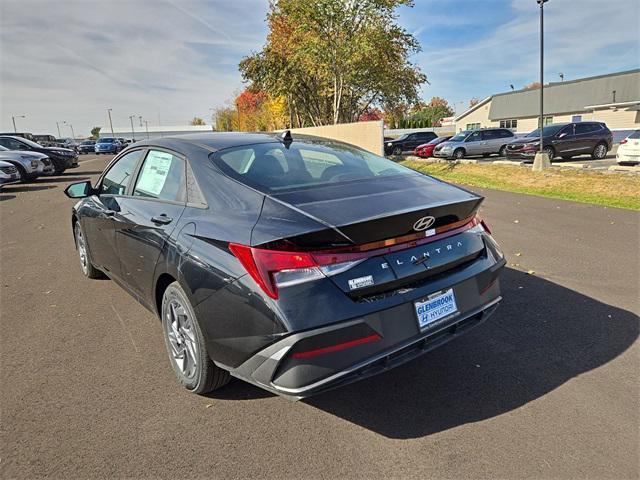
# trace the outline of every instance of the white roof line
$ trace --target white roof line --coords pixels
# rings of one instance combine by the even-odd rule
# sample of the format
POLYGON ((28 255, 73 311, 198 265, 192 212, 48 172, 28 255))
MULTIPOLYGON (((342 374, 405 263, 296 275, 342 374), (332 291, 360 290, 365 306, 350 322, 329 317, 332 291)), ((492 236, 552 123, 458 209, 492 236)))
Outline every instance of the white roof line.
POLYGON ((475 105, 469 108, 465 111, 459 115, 454 118, 454 121, 457 121, 473 111, 483 105, 493 97, 492 95, 491 95, 480 101, 475 105))
POLYGON ((640 104, 640 99, 635 101, 621 102, 604 104, 590 105, 583 107, 586 109, 602 108, 618 106, 624 106, 640 104))

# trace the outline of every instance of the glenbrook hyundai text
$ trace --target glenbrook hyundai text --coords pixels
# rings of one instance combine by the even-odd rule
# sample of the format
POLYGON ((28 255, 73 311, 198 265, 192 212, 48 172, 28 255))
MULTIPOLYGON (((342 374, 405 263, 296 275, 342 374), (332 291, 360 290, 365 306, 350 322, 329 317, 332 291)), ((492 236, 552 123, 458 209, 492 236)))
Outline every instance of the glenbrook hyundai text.
POLYGON ((170 361, 179 381, 189 390, 201 394, 223 386, 232 375, 289 398, 302 398, 390 369, 452 339, 488 318, 501 299, 498 277, 506 261, 486 225, 476 213, 483 198, 347 144, 306 136, 292 136, 288 131, 278 135, 225 133, 195 134, 141 141, 123 151, 107 167, 94 186, 89 181, 71 184, 65 191, 70 198, 83 198, 73 207, 71 221, 82 270, 89 279, 107 275, 160 317, 170 361))

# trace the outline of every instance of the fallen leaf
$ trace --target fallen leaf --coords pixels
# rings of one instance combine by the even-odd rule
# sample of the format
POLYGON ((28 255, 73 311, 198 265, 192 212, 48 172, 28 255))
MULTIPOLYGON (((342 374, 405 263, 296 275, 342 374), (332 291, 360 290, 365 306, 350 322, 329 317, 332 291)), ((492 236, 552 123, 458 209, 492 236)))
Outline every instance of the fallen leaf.
POLYGON ((527 274, 532 275, 536 274, 534 273, 536 272, 532 270, 528 270, 527 273, 527 274))
POLYGON ((207 403, 206 408, 210 408, 214 405, 212 404, 208 404, 207 403))
POLYGON ((521 252, 517 252, 516 254, 515 252, 515 256, 519 257, 523 254, 521 252))
POLYGON ((514 222, 512 222, 518 224, 519 222, 519 220, 514 220, 514 222))

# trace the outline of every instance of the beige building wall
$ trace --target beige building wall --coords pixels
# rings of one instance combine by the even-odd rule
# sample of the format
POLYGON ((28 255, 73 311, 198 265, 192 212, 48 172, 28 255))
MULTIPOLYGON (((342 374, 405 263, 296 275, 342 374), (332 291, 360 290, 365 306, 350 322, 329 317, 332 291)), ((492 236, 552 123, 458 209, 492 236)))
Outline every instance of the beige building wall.
POLYGON ((632 110, 630 106, 629 108, 607 109, 596 110, 590 114, 590 120, 605 122, 610 129, 640 129, 640 110, 632 110))
POLYGON ((351 144, 378 155, 383 155, 383 121, 378 120, 374 121, 359 122, 322 126, 290 129, 293 134, 298 133, 322 137, 336 140, 351 144))
POLYGON ((488 102, 467 115, 461 118, 455 122, 455 128, 456 132, 467 129, 467 125, 479 123, 481 128, 484 127, 489 127, 498 126, 500 122, 494 122, 489 119, 489 113, 491 105, 491 99, 488 102))

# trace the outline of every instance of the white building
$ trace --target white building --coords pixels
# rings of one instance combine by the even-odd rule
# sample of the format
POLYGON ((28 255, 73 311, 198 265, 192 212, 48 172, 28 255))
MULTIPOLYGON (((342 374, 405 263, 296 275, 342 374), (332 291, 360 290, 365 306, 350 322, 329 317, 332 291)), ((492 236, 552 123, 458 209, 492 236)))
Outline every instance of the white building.
POLYGON ((109 137, 124 138, 128 140, 142 140, 150 138, 154 138, 179 135, 184 134, 206 132, 212 132, 214 128, 210 125, 200 125, 196 126, 192 125, 180 126, 147 126, 140 127, 134 124, 133 132, 131 126, 125 127, 113 127, 113 133, 109 125, 102 126, 98 137, 102 138, 109 137))

